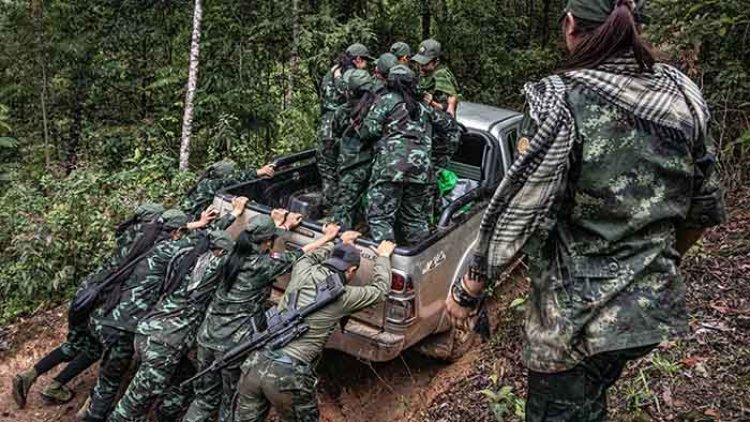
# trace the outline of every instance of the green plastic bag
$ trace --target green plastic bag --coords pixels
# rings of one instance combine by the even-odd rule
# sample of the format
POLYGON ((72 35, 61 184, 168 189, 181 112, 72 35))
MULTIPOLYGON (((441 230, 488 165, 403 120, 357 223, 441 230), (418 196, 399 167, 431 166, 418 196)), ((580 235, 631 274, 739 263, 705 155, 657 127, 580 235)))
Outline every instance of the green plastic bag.
POLYGON ((447 193, 451 192, 458 182, 458 178, 455 173, 446 169, 442 169, 438 174, 437 180, 437 184, 440 196, 441 197, 445 196, 447 193))

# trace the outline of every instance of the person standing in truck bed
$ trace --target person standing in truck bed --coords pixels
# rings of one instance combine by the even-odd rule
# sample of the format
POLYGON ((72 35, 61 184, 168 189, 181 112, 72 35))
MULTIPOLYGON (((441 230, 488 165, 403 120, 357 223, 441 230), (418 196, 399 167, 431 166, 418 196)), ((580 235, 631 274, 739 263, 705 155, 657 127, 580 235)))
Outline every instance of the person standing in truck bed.
POLYGON ((347 100, 346 94, 347 88, 342 76, 351 69, 358 69, 365 70, 369 62, 374 60, 366 46, 358 42, 349 46, 343 54, 338 63, 329 70, 324 76, 320 86, 321 114, 317 137, 316 160, 317 167, 322 181, 324 205, 327 213, 334 205, 337 197, 339 144, 342 130, 346 125, 341 119, 347 120, 348 115, 340 113, 340 108, 345 108, 347 100))
POLYGON ((425 104, 438 110, 447 113, 455 119, 457 106, 459 101, 459 86, 454 75, 445 64, 441 63, 442 49, 440 43, 433 39, 428 39, 421 42, 418 52, 410 59, 419 65, 420 75, 418 92, 425 104))

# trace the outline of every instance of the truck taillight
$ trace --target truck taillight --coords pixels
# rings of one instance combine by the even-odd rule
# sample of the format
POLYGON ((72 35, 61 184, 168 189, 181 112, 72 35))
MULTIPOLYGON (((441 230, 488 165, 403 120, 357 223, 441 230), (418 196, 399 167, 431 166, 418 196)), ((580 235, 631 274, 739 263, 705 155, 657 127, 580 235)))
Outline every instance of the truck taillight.
POLYGON ((402 273, 394 271, 391 276, 391 290, 395 292, 401 293, 406 292, 412 292, 414 289, 413 283, 410 277, 402 273))
POLYGON ((415 301, 413 298, 408 300, 389 300, 387 304, 387 312, 386 316, 388 322, 399 324, 407 324, 411 322, 415 319, 415 301))

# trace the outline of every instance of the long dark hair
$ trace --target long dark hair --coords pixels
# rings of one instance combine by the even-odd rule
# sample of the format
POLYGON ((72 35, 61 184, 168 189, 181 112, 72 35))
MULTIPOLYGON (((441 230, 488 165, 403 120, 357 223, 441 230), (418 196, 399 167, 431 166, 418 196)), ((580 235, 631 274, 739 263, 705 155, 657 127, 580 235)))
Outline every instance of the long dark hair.
POLYGON ((367 90, 356 100, 356 104, 354 104, 351 114, 352 117, 355 122, 361 123, 368 112, 372 105, 376 101, 377 96, 373 91, 367 90))
POLYGON ((340 55, 337 63, 342 75, 346 71, 350 69, 354 68, 354 59, 358 56, 353 56, 348 53, 349 52, 345 52, 340 55))
POLYGON ((403 78, 396 76, 388 78, 387 87, 389 91, 399 94, 402 98, 411 119, 414 120, 418 119, 420 111, 419 102, 417 99, 417 86, 415 78, 403 78))
MULTIPOLYGON (((610 58, 625 51, 632 51, 642 71, 650 71, 657 60, 657 53, 646 41, 641 35, 635 19, 632 0, 618 0, 614 9, 603 23, 595 22, 575 17, 575 34, 578 38, 578 43, 566 61, 564 71, 580 69, 594 68, 610 58)), ((563 17, 563 32, 567 30, 568 20, 563 17)))
POLYGON ((259 246, 252 240, 250 236, 246 231, 242 231, 239 236, 236 242, 233 250, 227 259, 224 265, 222 276, 225 288, 228 291, 232 286, 237 278, 244 260, 249 256, 259 252, 259 246))

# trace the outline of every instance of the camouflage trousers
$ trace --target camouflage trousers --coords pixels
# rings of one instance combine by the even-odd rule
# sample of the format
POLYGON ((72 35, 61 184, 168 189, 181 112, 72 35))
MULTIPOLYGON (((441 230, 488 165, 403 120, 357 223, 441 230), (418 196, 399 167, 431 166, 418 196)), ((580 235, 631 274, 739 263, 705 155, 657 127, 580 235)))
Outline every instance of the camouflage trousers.
POLYGON ((337 163, 339 152, 339 140, 333 136, 333 128, 334 112, 326 112, 322 115, 318 133, 318 138, 316 152, 316 162, 322 183, 322 191, 325 207, 331 207, 335 203, 338 181, 338 167, 337 163))
POLYGON ((102 346, 90 329, 87 323, 73 324, 69 323, 66 341, 59 347, 63 352, 71 360, 79 354, 83 354, 93 359, 98 359, 102 353, 102 346))
POLYGON ((118 393, 120 385, 130 368, 134 352, 134 333, 103 325, 92 320, 91 326, 94 334, 103 346, 103 352, 97 381, 90 394, 90 402, 87 412, 87 421, 104 421, 108 415, 118 393))
POLYGON ((333 212, 334 222, 345 229, 353 229, 361 213, 362 201, 367 189, 372 167, 371 163, 363 163, 352 168, 348 168, 339 172, 338 192, 335 206, 333 212))
POLYGON ((254 352, 242 365, 242 376, 238 389, 238 399, 234 415, 234 422, 264 421, 266 418, 272 405, 283 421, 318 421, 319 413, 316 394, 317 377, 311 365, 296 360, 279 352, 263 350, 254 352))
POLYGON ((612 351, 591 356, 570 370, 554 373, 541 373, 529 370, 528 381, 528 395, 526 405, 526 422, 597 422, 606 420, 607 410, 606 392, 619 378, 624 368, 629 361, 643 357, 657 345, 650 345, 644 347, 612 351))
MULTIPOLYGON (((227 422, 231 421, 233 399, 241 373, 239 365, 234 364, 217 373, 208 373, 193 383, 195 396, 182 422, 195 422, 211 420, 218 411, 218 422, 227 422)), ((199 346, 197 351, 198 371, 206 368, 223 355, 222 352, 199 346)))
POLYGON ((429 234, 431 221, 433 214, 434 191, 430 184, 402 183, 383 181, 377 181, 370 186, 367 198, 367 219, 370 230, 370 237, 377 242, 385 240, 396 241, 400 244, 412 244, 416 243, 429 234), (396 227, 399 231, 399 236, 396 236, 396 227))
POLYGON ((180 382, 190 376, 195 370, 184 351, 150 340, 147 336, 137 335, 135 342, 140 365, 124 394, 109 417, 108 422, 146 422, 150 406, 159 399, 163 398, 157 410, 157 419, 161 421, 174 421, 179 419, 180 414, 192 397, 192 389, 188 387, 184 389, 179 389, 180 382))

